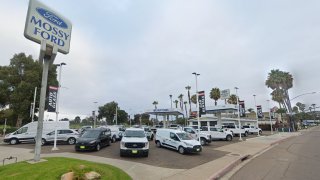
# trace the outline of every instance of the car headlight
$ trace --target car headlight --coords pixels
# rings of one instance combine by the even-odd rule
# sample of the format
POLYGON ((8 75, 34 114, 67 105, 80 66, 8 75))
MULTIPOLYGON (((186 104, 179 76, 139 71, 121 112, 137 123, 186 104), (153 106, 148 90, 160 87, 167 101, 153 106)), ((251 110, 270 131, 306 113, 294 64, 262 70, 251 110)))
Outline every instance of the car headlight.
POLYGON ((146 141, 145 146, 148 146, 149 142, 147 142, 146 141))
POLYGON ((194 146, 192 144, 184 142, 186 146, 194 146))
POLYGON ((121 146, 125 146, 125 142, 121 142, 121 146))
POLYGON ((96 140, 93 140, 88 143, 92 144, 96 143, 96 140))

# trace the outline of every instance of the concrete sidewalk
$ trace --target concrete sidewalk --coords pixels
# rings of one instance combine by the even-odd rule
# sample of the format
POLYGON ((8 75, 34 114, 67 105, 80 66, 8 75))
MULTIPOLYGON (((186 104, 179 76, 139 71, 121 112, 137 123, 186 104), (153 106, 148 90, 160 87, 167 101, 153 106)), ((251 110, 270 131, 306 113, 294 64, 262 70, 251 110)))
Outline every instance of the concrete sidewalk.
MULTIPOLYGON (((181 179, 185 180, 190 179, 217 179, 221 177, 237 165, 242 162, 243 159, 253 156, 267 149, 276 144, 289 138, 297 136, 301 134, 300 132, 296 132, 292 133, 280 133, 268 136, 262 136, 231 144, 214 149, 230 153, 225 156, 212 161, 190 169, 173 169, 154 166, 134 162, 108 158, 104 158, 90 155, 71 153, 65 153, 43 154, 42 157, 67 157, 79 159, 108 164, 118 167, 126 172, 134 179, 168 179, 177 180, 181 179)), ((0 146, 0 159, 10 156, 17 156, 19 161, 28 160, 33 158, 33 154, 30 149, 16 148, 12 146, 0 146)))

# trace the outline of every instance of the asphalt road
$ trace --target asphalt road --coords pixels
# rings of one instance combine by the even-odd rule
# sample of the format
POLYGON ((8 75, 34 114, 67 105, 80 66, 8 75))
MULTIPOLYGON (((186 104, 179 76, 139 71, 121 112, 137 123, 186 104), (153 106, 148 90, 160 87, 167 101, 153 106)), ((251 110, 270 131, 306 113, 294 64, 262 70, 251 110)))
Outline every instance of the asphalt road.
POLYGON ((255 158, 249 162, 238 171, 230 178, 233 180, 245 179, 248 180, 267 180, 269 179, 276 180, 280 179, 285 180, 316 180, 320 179, 320 127, 318 126, 300 136, 290 139, 282 143, 267 151, 261 155, 255 158))
MULTIPOLYGON (((76 152, 73 145, 60 144, 56 146, 60 149, 57 151, 51 151, 53 145, 48 145, 42 146, 41 153, 52 153, 67 152, 87 154, 97 156, 110 158, 117 159, 121 159, 129 161, 137 162, 155 166, 177 169, 189 169, 211 161, 219 158, 224 156, 227 152, 215 150, 216 148, 233 143, 237 143, 239 138, 238 137, 234 137, 233 141, 214 141, 210 144, 203 147, 203 151, 198 154, 192 154, 182 155, 175 151, 170 149, 164 148, 157 148, 154 142, 150 141, 149 158, 139 157, 120 157, 120 148, 119 142, 113 143, 109 146, 104 148, 99 151, 85 152, 76 152)), ((35 145, 32 143, 29 144, 23 143, 16 145, 11 145, 17 148, 25 148, 33 150, 35 145)), ((252 138, 257 136, 255 135, 250 135, 247 137, 243 137, 243 139, 252 138)), ((268 132, 264 132, 265 136, 269 134, 268 132)), ((2 145, 9 146, 6 143, 2 145)))

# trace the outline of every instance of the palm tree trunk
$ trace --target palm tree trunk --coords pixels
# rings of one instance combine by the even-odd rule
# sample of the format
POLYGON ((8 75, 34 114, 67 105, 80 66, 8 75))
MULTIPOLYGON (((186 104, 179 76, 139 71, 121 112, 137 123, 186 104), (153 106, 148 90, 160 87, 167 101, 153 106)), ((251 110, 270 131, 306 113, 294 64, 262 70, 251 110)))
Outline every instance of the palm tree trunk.
POLYGON ((190 91, 188 89, 188 96, 189 104, 190 108, 189 106, 190 110, 189 108, 189 115, 191 112, 191 102, 190 91))

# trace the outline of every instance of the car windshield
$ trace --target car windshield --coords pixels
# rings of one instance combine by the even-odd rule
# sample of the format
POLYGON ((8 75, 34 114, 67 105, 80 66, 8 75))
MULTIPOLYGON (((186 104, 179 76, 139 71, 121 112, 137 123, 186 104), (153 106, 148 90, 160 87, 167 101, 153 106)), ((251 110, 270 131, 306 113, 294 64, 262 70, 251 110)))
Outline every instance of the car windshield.
POLYGON ((192 138, 187 135, 189 134, 185 133, 176 133, 181 140, 191 140, 192 138))
POLYGON ((100 132, 101 131, 89 130, 88 131, 84 131, 86 132, 80 137, 87 138, 97 138, 99 136, 100 132))
POLYGON ((126 130, 125 132, 125 136, 123 137, 145 137, 145 135, 144 131, 134 130, 126 130))

